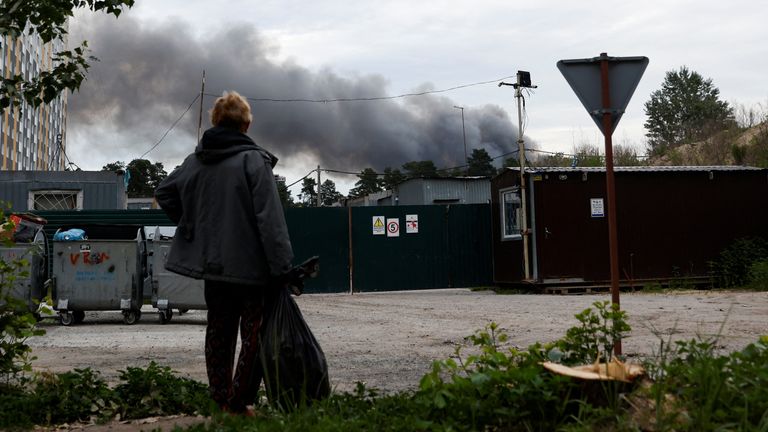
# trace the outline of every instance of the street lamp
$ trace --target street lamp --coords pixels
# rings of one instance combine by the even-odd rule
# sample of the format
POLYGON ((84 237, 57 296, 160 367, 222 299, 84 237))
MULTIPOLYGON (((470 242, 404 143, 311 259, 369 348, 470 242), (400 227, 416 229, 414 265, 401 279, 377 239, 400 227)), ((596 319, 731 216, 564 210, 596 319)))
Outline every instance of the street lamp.
POLYGON ((462 124, 463 139, 464 149, 465 160, 466 170, 468 171, 469 168, 468 163, 468 159, 466 141, 465 123, 464 120, 464 107, 460 106, 453 106, 454 108, 459 109, 461 110, 462 124))

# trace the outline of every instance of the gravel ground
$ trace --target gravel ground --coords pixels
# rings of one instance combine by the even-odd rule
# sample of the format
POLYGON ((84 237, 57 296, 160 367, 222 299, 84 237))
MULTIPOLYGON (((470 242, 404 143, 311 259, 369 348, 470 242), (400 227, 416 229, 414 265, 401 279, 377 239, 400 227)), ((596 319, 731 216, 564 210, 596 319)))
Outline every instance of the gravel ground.
MULTIPOLYGON (((537 341, 546 342, 560 337, 577 322, 573 316, 596 301, 610 299, 608 295, 561 296, 549 295, 498 295, 489 291, 475 292, 463 289, 354 294, 309 294, 296 298, 304 315, 325 352, 329 365, 332 384, 337 390, 351 390, 359 380, 388 392, 415 388, 433 360, 447 358, 466 336, 494 321, 507 331, 514 346, 525 347, 537 341)), ((87 367, 97 370, 110 382, 117 382, 118 371, 130 366, 145 366, 153 360, 191 378, 206 382, 203 349, 205 326, 205 311, 191 311, 181 316, 175 315, 170 323, 161 325, 153 308, 146 305, 140 322, 132 326, 124 325, 120 312, 88 312, 82 324, 64 327, 51 318, 41 322, 48 334, 29 340, 37 359, 33 363, 34 369, 58 372, 87 367)), ((650 355, 658 349, 660 339, 721 335, 720 346, 725 350, 736 350, 768 333, 768 293, 692 291, 677 293, 646 293, 622 294, 622 308, 627 311, 633 331, 623 343, 624 352, 630 356, 650 355)))

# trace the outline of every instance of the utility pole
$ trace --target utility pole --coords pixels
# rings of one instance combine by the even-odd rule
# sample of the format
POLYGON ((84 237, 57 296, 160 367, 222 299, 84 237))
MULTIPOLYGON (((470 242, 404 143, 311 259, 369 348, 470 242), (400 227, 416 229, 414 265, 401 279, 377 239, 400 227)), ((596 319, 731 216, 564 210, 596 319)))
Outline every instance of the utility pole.
POLYGON ((465 173, 468 173, 469 167, 468 161, 468 157, 466 141, 465 123, 464 116, 464 107, 460 106, 453 106, 454 108, 462 110, 461 111, 462 124, 463 140, 464 148, 465 164, 466 168, 465 173))
POLYGON ((528 222, 526 184, 525 179, 525 148, 523 136, 522 119, 522 107, 523 101, 522 88, 538 88, 531 85, 530 73, 525 71, 518 71, 516 83, 512 84, 503 82, 499 83, 499 87, 504 86, 513 86, 515 89, 515 98, 517 99, 518 121, 518 145, 520 176, 519 183, 520 183, 521 207, 522 214, 521 227, 521 233, 523 245, 524 280, 530 280, 529 235, 528 222))
POLYGON ((321 187, 320 189, 321 181, 321 172, 320 165, 318 165, 317 168, 317 207, 321 207, 322 202, 321 195, 321 187))
POLYGON ((198 128, 197 141, 199 144, 201 133, 202 124, 203 104, 205 85, 205 70, 203 70, 201 87, 200 100, 199 119, 198 124, 198 128))

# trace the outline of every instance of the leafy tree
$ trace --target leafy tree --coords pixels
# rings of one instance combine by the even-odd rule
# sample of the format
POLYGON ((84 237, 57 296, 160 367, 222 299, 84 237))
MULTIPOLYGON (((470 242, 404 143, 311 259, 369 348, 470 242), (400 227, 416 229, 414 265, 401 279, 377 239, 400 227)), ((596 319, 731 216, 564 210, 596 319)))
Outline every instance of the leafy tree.
POLYGON ((382 187, 386 190, 390 190, 394 188, 398 184, 407 179, 407 177, 397 168, 393 169, 390 167, 386 167, 384 170, 384 174, 382 183, 382 187))
POLYGON ((121 173, 124 173, 125 171, 126 166, 124 162, 120 161, 115 161, 117 162, 109 163, 107 164, 102 167, 102 171, 109 171, 121 173))
POLYGON ((301 194, 300 198, 303 205, 307 207, 315 206, 317 203, 317 194, 316 189, 317 183, 315 179, 311 177, 307 177, 302 180, 301 194))
MULTIPOLYGON (((574 158, 561 152, 550 154, 546 154, 540 157, 537 161, 537 165, 541 166, 550 167, 567 167, 571 166, 574 162, 574 158)), ((513 166, 517 166, 518 164, 516 160, 513 166)))
POLYGON ((337 191, 335 183, 332 180, 328 179, 322 183, 320 187, 321 195, 321 201, 323 206, 331 206, 339 202, 343 195, 337 191))
POLYGON ((733 110, 727 102, 719 100, 719 90, 713 84, 711 79, 705 79, 699 74, 683 66, 679 70, 667 72, 661 88, 653 92, 650 99, 645 104, 645 112, 648 117, 644 125, 647 131, 648 144, 652 152, 663 152, 668 148, 673 148, 679 145, 707 138, 713 134, 726 128, 734 122, 733 110))
POLYGON ((518 159, 517 156, 512 156, 504 159, 503 167, 505 168, 510 167, 519 167, 520 164, 518 159))
POLYGON ((164 169, 163 164, 159 162, 153 163, 145 159, 134 159, 126 166, 124 162, 118 161, 107 164, 102 168, 102 171, 129 172, 129 181, 127 191, 129 197, 152 197, 155 190, 163 180, 167 177, 167 173, 164 169))
POLYGON ((485 149, 474 149, 468 159, 468 166, 467 175, 474 176, 492 176, 496 174, 496 170, 492 163, 492 159, 485 149))
POLYGON ((638 156, 636 149, 630 146, 616 145, 613 148, 613 160, 615 166, 638 166, 643 165, 643 163, 638 156))
POLYGON ((575 148, 574 153, 574 157, 576 160, 575 166, 584 167, 597 167, 604 166, 604 158, 599 147, 587 144, 583 144, 575 148))
MULTIPOLYGON (((30 34, 37 33, 44 43, 59 39, 65 39, 67 34, 67 20, 74 16, 74 10, 87 8, 94 12, 102 12, 118 17, 124 9, 132 7, 135 0, 2 0, 0 4, 0 36, 19 37, 25 32, 30 34)), ((54 66, 51 70, 41 72, 38 76, 26 77, 21 74, 2 79, 0 87, 0 109, 25 101, 33 106, 51 102, 65 90, 73 91, 78 90, 89 68, 89 62, 96 59, 87 55, 88 47, 86 40, 80 46, 71 50, 60 51, 53 54, 54 66)))
POLYGON ((402 165, 403 170, 408 178, 433 177, 439 177, 437 169, 433 161, 429 160, 425 161, 414 161, 408 162, 402 165))
POLYGON ((373 193, 382 191, 381 181, 377 173, 371 168, 366 168, 357 176, 359 179, 355 184, 356 187, 351 189, 349 192, 349 197, 354 198, 364 196, 373 193))

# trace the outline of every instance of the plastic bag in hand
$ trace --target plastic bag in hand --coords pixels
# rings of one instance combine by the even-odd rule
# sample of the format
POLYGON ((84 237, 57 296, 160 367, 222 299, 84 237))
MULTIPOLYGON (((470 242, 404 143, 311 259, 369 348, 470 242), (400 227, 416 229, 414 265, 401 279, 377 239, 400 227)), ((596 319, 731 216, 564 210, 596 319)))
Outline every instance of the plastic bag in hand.
POLYGON ((310 405, 312 401, 327 397, 330 393, 330 387, 327 364, 323 351, 303 318, 298 306, 286 288, 280 288, 273 298, 267 301, 267 315, 261 331, 260 355, 264 380, 268 399, 274 405, 287 411, 298 406, 310 405))

